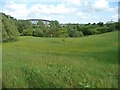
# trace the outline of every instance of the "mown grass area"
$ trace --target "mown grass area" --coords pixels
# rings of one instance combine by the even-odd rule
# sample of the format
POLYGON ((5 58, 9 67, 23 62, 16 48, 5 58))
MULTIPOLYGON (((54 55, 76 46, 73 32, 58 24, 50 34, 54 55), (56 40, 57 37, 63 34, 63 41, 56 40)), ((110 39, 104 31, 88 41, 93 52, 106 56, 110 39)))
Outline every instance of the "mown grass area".
POLYGON ((29 37, 31 36, 25 37, 20 37, 20 40, 16 42, 11 42, 3 43, 2 48, 3 51, 2 54, 3 78, 2 76, 3 82, 3 87, 16 88, 48 88, 52 87, 53 88, 73 88, 77 87, 82 88, 117 88, 118 86, 118 32, 116 31, 117 32, 112 32, 99 35, 95 35, 86 37, 76 38, 65 38, 65 42, 62 41, 61 38, 49 38, 29 37))

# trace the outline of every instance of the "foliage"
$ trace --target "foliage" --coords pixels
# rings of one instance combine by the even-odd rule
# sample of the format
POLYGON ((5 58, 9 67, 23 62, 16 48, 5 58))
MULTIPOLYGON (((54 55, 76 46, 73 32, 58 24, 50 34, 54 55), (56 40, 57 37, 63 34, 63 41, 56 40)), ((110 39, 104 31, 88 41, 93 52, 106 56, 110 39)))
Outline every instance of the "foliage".
POLYGON ((97 23, 90 24, 92 23, 84 24, 73 24, 69 23, 69 24, 60 25, 58 21, 54 20, 56 21, 52 21, 48 24, 50 25, 44 24, 42 22, 38 22, 38 27, 36 26, 35 28, 41 28, 43 31, 43 36, 52 37, 78 37, 85 36, 89 35, 100 34, 108 32, 114 31, 119 29, 119 23, 108 23, 104 24, 103 22, 100 22, 96 24, 97 23))
POLYGON ((82 26, 79 28, 79 32, 80 31, 85 35, 92 35, 93 34, 91 30, 91 26, 82 26))
POLYGON ((3 40, 2 38, 3 42, 6 41, 13 41, 18 39, 19 33, 15 24, 15 22, 13 18, 2 13, 0 13, 2 16, 2 34, 3 40))
POLYGON ((21 36, 32 36, 33 32, 31 29, 25 29, 21 32, 21 36))
POLYGON ((38 20, 37 24, 34 24, 34 25, 28 20, 19 20, 15 19, 9 15, 6 15, 2 13, 1 15, 3 16, 2 21, 3 27, 2 25, 3 31, 2 29, 3 36, 2 34, 3 40, 4 41, 15 40, 15 37, 17 40, 18 35, 27 36, 45 37, 63 37, 61 38, 70 37, 79 37, 91 35, 100 34, 113 31, 120 30, 120 22, 113 22, 105 23, 105 24, 102 22, 95 23, 91 24, 92 23, 84 24, 71 24, 73 23, 65 24, 61 25, 57 20, 53 20, 48 23, 44 22, 45 21, 38 20))
POLYGON ((43 37, 44 34, 42 29, 41 31, 41 28, 36 28, 33 32, 33 36, 38 37, 43 37))
POLYGON ((31 35, 33 34, 30 32, 34 31, 32 30, 33 28, 32 23, 30 21, 26 20, 18 20, 16 23, 17 27, 19 32, 23 34, 21 35, 23 35, 27 36, 28 35, 28 36, 31 35), (27 30, 28 30, 28 31, 27 32, 27 30), (24 35, 24 33, 25 33, 25 34, 24 35), (27 34, 27 33, 28 33, 29 34, 27 34))
POLYGON ((2 26, 2 39, 4 42, 9 40, 9 36, 8 36, 4 26, 4 23, 2 26))
POLYGON ((49 36, 53 35, 51 36, 53 37, 57 37, 59 32, 60 28, 59 22, 56 20, 54 21, 52 20, 49 25, 50 25, 49 36))
POLYGON ((64 37, 62 38, 66 37, 69 37, 67 28, 65 27, 61 27, 59 30, 57 38, 58 37, 64 37))
POLYGON ((115 30, 120 30, 120 22, 116 22, 115 26, 115 30))
POLYGON ((96 24, 99 25, 101 27, 105 24, 103 22, 100 22, 96 24))

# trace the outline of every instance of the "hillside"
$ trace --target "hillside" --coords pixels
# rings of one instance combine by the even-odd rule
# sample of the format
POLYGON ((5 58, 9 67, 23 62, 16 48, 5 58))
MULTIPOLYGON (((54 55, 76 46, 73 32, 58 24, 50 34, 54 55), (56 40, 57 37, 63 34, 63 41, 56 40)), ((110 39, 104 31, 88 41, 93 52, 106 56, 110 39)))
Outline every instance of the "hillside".
POLYGON ((24 36, 20 37, 20 40, 16 42, 9 42, 3 43, 3 54, 2 59, 3 59, 2 63, 3 69, 3 87, 10 87, 8 88, 14 87, 21 88, 27 87, 25 88, 42 87, 62 87, 66 88, 68 87, 75 88, 73 87, 88 88, 117 88, 118 86, 118 31, 114 31, 116 32, 111 32, 103 34, 97 35, 92 35, 87 37, 73 38, 65 38, 64 41, 60 38, 43 38, 28 36, 24 36))

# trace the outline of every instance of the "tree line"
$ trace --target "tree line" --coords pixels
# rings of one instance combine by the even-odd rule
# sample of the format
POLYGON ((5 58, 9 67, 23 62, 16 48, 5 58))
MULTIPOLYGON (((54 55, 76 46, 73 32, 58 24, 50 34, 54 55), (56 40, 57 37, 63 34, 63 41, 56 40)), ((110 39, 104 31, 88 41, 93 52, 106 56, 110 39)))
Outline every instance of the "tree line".
POLYGON ((18 37, 21 36, 26 36, 43 37, 63 37, 61 38, 66 37, 81 37, 91 35, 104 33, 114 31, 120 30, 120 22, 113 22, 105 23, 105 24, 102 22, 97 23, 79 24, 72 24, 70 23, 66 24, 62 24, 62 25, 56 20, 52 21, 51 20, 49 24, 45 24, 43 21, 39 20, 38 21, 36 24, 33 24, 29 21, 31 20, 18 20, 14 18, 9 15, 3 14, 5 13, 0 13, 0 14, 2 17, 2 40, 3 42, 8 41, 13 41, 18 40, 18 37))

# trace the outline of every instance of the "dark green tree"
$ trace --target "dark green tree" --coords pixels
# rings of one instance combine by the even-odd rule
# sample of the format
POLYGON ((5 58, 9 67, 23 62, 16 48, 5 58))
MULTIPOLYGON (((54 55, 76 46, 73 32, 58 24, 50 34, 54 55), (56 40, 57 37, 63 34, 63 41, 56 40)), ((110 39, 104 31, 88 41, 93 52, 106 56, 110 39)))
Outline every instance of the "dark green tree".
POLYGON ((21 32, 21 36, 32 36, 33 34, 33 30, 29 29, 25 29, 21 32))
POLYGON ((57 37, 59 33, 60 27, 60 25, 58 21, 56 19, 55 21, 51 21, 49 25, 50 25, 50 29, 48 35, 49 33, 49 36, 53 37, 57 37))
POLYGON ((32 23, 28 20, 18 20, 16 23, 18 31, 22 34, 20 35, 32 36, 33 27, 32 23))
POLYGON ((6 14, 1 13, 2 17, 2 38, 3 36, 2 40, 5 41, 13 41, 18 40, 19 33, 17 29, 17 27, 15 23, 14 19, 9 16, 5 15, 6 14))
POLYGON ((43 37, 44 35, 43 30, 40 28, 36 28, 33 32, 33 36, 38 37, 43 37))
POLYGON ((58 37, 63 37, 61 38, 69 37, 67 28, 64 26, 65 27, 61 27, 59 30, 58 37))
POLYGON ((104 24, 103 22, 100 22, 96 24, 102 27, 104 24))

